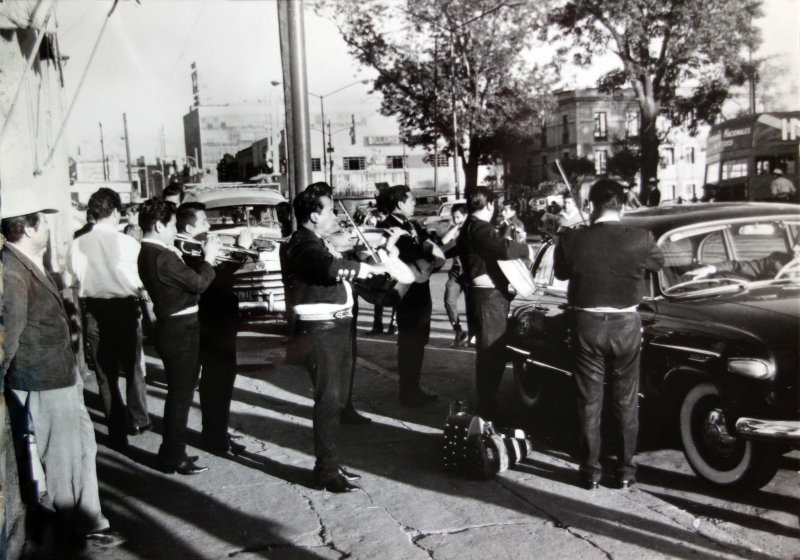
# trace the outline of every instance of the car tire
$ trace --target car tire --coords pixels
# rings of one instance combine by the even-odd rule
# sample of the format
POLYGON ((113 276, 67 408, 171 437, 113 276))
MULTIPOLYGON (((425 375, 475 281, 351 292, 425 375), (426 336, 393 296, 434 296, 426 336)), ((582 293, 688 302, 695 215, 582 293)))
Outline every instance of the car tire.
POLYGON ((753 488, 760 488, 767 484, 777 472, 779 453, 771 449, 737 437, 727 429, 720 393, 717 387, 711 383, 701 383, 692 387, 683 398, 679 414, 680 434, 684 453, 691 468, 699 476, 719 486, 731 486, 753 488))
POLYGON ((543 391, 545 384, 544 373, 522 359, 515 359, 513 362, 513 367, 515 386, 517 395, 522 405, 529 409, 535 409, 542 403, 543 397, 543 391))

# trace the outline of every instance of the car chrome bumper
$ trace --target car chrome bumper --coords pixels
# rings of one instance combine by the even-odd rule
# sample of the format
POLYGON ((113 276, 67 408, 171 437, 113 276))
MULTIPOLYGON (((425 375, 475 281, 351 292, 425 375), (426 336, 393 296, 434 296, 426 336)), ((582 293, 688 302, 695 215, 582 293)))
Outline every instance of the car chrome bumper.
POLYGON ((800 421, 784 420, 769 420, 745 417, 741 417, 736 422, 736 433, 742 438, 748 440, 768 441, 788 443, 792 445, 800 445, 800 421))

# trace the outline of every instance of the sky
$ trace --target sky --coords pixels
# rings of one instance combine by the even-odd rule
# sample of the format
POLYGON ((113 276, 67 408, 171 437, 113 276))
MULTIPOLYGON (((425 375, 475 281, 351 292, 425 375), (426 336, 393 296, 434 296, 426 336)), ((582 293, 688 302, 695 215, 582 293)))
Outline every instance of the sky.
MULTIPOLYGON (((282 80, 276 0, 139 0, 121 0, 111 17, 107 18, 112 0, 61 0, 56 7, 59 40, 62 53, 70 57, 65 69, 65 106, 71 102, 80 83, 80 89, 66 129, 71 155, 99 159, 101 121, 107 155, 124 158, 123 112, 127 117, 132 159, 143 154, 150 163, 161 154, 162 126, 166 156, 180 160, 184 152, 182 118, 192 104, 190 63, 197 62, 201 104, 253 103, 257 101, 278 104, 283 89, 270 83, 282 80), (80 80, 105 21, 106 27, 83 84, 80 80)), ((371 70, 362 68, 351 58, 334 25, 307 9, 305 15, 307 76, 310 92, 324 95, 350 83, 375 76, 371 70)), ((766 17, 761 21, 765 41, 759 54, 777 55, 800 68, 800 0, 765 0, 766 17)), ((378 111, 379 97, 369 94, 370 85, 357 84, 324 100, 326 113, 354 108, 378 111)), ((587 86, 592 73, 583 71, 566 74, 573 87, 587 86)), ((317 99, 310 99, 310 112, 316 113, 317 99)))

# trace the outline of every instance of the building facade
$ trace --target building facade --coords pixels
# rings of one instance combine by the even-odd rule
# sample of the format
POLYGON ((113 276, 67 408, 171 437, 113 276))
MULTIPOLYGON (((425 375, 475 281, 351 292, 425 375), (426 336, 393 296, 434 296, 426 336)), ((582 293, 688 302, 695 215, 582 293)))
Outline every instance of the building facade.
MULTIPOLYGON (((596 175, 607 174, 608 158, 626 146, 636 146, 639 141, 639 108, 632 91, 626 90, 613 94, 602 93, 595 89, 557 91, 555 108, 547 115, 538 145, 529 159, 530 170, 529 175, 538 181, 557 179, 552 172, 552 165, 556 158, 588 158, 594 162, 596 175)), ((694 137, 682 130, 676 128, 666 134, 660 148, 661 159, 658 174, 662 200, 690 200, 694 196, 701 197, 705 160, 706 130, 694 137)))

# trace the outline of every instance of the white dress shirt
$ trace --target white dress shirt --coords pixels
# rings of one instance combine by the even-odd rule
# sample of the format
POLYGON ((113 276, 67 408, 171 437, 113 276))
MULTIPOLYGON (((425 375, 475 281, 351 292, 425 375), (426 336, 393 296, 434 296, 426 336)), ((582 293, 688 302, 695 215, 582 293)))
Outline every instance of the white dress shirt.
POLYGON ((69 260, 70 271, 79 283, 79 296, 94 298, 114 298, 139 297, 142 283, 138 273, 138 256, 141 244, 130 236, 118 231, 114 225, 105 223, 98 223, 87 233, 72 241, 69 260))

